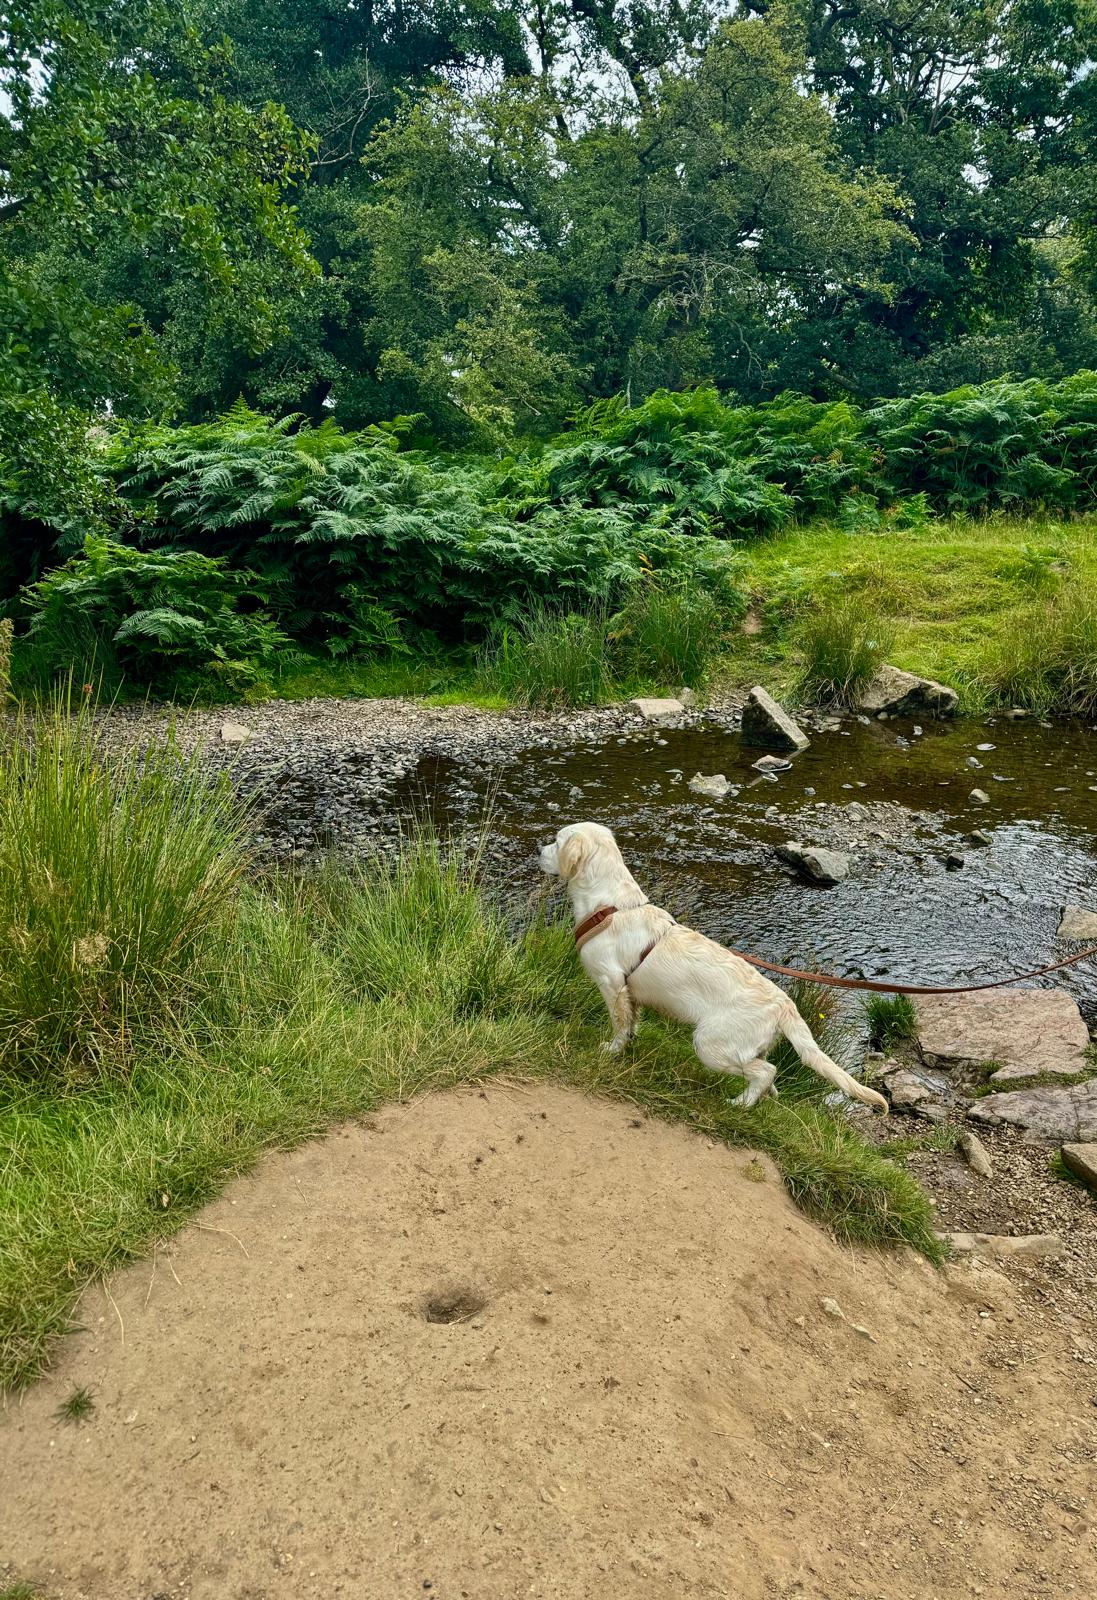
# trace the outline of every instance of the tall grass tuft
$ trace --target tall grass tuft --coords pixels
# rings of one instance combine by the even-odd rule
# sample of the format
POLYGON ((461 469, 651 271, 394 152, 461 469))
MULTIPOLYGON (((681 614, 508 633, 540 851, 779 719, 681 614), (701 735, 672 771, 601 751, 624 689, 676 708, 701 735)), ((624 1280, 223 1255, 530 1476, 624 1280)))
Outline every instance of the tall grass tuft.
POLYGON ((800 628, 797 642, 803 659, 799 682, 800 690, 807 698, 837 704, 850 704, 867 685, 883 662, 892 644, 894 631, 890 623, 861 596, 846 596, 808 614, 800 628))
POLYGON ((909 996, 899 994, 891 996, 874 994, 867 997, 864 1002, 864 1012, 871 1044, 876 1049, 886 1049, 900 1042, 912 1039, 916 1036, 917 1022, 914 1004, 909 996))
POLYGON ((614 686, 610 662, 609 626, 606 617, 599 612, 571 613, 540 606, 518 622, 506 625, 480 657, 479 677, 486 688, 501 693, 515 704, 535 708, 566 708, 600 704, 611 697, 614 686))
POLYGON ((10 686, 13 634, 13 624, 10 618, 0 618, 0 713, 2 713, 7 700, 10 686))
POLYGON ((1046 714, 1090 716, 1097 710, 1097 586, 1079 584, 1018 614, 1014 626, 1004 634, 996 652, 978 681, 988 700, 1022 706, 1046 714))
POLYGON ((715 597, 701 590, 678 586, 668 588, 649 583, 638 590, 614 622, 617 654, 627 674, 667 685, 681 683, 695 688, 703 681, 722 634, 721 608, 715 597))
POLYGON ((129 1021, 135 1009, 147 1008, 156 992, 185 983, 202 942, 231 914, 234 891, 245 857, 237 808, 225 789, 210 788, 196 766, 171 746, 112 760, 109 770, 95 742, 93 716, 62 704, 15 724, 0 749, 0 1057, 19 1074, 85 1073, 119 1066, 126 1059, 129 1021))

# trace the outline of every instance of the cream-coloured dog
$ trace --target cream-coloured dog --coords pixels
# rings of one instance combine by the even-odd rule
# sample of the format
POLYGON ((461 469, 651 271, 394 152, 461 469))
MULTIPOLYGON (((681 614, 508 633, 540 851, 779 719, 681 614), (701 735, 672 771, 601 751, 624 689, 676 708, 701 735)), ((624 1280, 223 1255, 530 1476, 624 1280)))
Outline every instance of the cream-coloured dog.
POLYGON ((667 911, 652 905, 628 870, 611 830, 595 823, 566 825, 540 854, 541 871, 564 881, 576 920, 575 935, 583 967, 600 990, 615 1028, 614 1038, 602 1048, 617 1053, 633 1038, 638 1008, 646 1005, 694 1028, 693 1046, 702 1064, 712 1070, 744 1077, 748 1086, 733 1103, 749 1108, 773 1089, 777 1069, 764 1056, 782 1034, 806 1065, 846 1094, 887 1113, 888 1101, 847 1074, 820 1049, 789 996, 742 959, 701 934, 677 924, 667 911))

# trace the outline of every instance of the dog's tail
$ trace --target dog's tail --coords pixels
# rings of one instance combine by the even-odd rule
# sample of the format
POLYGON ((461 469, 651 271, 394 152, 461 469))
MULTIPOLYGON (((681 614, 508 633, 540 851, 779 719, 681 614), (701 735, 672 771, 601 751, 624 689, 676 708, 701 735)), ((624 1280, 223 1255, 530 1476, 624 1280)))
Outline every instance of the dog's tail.
POLYGON ((780 1031, 792 1046, 803 1063, 850 1097, 861 1101, 886 1114, 890 1109, 887 1100, 880 1094, 858 1081, 832 1061, 818 1046, 808 1026, 791 1002, 779 1022, 780 1031))

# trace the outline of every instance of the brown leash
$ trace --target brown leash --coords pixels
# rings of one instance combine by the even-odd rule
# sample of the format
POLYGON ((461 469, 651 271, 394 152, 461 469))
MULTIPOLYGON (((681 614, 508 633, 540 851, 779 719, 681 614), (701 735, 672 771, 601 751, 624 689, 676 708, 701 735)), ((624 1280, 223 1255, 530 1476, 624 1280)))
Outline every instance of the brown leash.
POLYGON ((1006 987, 1064 969, 1097 955, 1097 945, 1057 963, 1000 980, 965 986, 934 986, 912 985, 848 978, 822 973, 814 973, 769 962, 755 956, 729 948, 729 952, 757 967, 786 976, 824 985, 856 990, 911 995, 960 994, 1006 987))
MULTIPOLYGON (((756 956, 727 947, 730 953, 756 967, 788 977, 832 987, 870 992, 915 995, 931 995, 969 993, 1005 987, 1053 973, 1097 956, 1097 946, 1093 946, 1059 962, 1008 978, 966 986, 922 986, 857 979, 807 971, 770 962, 756 956)), ((616 912, 616 906, 601 907, 576 927, 574 935, 575 943, 579 948, 603 928, 616 912)), ((655 947, 657 939, 645 949, 633 973, 655 947)))

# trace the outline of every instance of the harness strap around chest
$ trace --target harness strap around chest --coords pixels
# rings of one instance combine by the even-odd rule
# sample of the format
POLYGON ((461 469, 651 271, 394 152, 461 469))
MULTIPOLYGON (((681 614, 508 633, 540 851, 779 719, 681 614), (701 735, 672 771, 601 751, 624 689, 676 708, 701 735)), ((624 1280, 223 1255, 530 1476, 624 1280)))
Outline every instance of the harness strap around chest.
MULTIPOLYGON (((606 929, 618 911, 617 906, 609 905, 598 908, 578 925, 574 932, 574 939, 577 949, 582 949, 585 944, 606 929)), ((645 946, 635 964, 624 976, 626 986, 644 962, 675 925, 672 920, 671 924, 645 946)), ((640 909, 639 906, 628 909, 640 909)))

